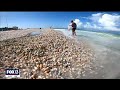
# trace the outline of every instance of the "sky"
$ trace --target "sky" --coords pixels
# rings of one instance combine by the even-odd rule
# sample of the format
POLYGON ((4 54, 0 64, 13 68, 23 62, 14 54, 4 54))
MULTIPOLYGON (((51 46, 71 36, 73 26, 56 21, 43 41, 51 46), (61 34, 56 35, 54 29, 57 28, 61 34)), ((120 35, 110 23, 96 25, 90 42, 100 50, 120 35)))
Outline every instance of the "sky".
POLYGON ((70 23, 71 20, 75 20, 73 21, 77 24, 77 28, 84 29, 89 29, 104 30, 109 30, 120 31, 120 12, 0 12, 0 27, 4 27, 8 26, 9 27, 18 26, 20 28, 47 28, 51 26, 55 28, 67 28, 70 23))

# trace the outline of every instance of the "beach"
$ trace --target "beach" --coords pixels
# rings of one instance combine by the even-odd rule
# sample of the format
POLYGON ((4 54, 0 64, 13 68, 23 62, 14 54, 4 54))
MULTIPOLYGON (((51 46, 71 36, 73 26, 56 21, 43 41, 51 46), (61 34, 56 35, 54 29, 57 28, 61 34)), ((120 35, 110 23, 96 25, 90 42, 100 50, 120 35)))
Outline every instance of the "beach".
POLYGON ((119 25, 120 17, 120 12, 55 12, 0 12, 0 79, 120 79, 120 23, 119 25), (17 75, 19 77, 12 77, 17 75))
MULTIPOLYGON (((102 31, 98 31, 94 32, 90 30, 87 31, 83 30, 76 30, 77 35, 76 40, 80 42, 85 42, 83 41, 87 42, 87 44, 91 46, 94 51, 94 56, 95 60, 93 60, 94 62, 92 70, 94 69, 95 73, 91 72, 89 74, 89 70, 87 73, 86 71, 86 76, 82 78, 89 79, 120 79, 120 34, 119 34, 120 32, 112 31, 107 31, 107 33, 105 33, 102 31)), ((56 29, 54 30, 61 31, 66 35, 66 36, 71 37, 71 31, 69 31, 66 29, 56 29)))
POLYGON ((38 32, 39 33, 43 30, 45 29, 40 30, 42 29, 27 29, 25 30, 16 30, 4 31, 0 31, 0 41, 14 38, 19 37, 25 36, 33 32, 38 32))
MULTIPOLYGON (((84 41, 82 41, 78 42, 76 38, 71 38, 67 36, 64 35, 63 32, 54 30, 52 29, 33 29, 31 30, 27 30, 5 31, 1 31, 0 34, 0 60, 0 67, 1 69, 12 68, 16 68, 20 69, 20 78, 25 79, 81 79, 85 77, 87 72, 92 73, 96 73, 94 70, 94 59, 95 61, 94 54, 94 49, 90 46, 88 42, 84 41)), ((1 75, 0 73, 0 78, 6 78, 4 73, 2 73, 1 75)))

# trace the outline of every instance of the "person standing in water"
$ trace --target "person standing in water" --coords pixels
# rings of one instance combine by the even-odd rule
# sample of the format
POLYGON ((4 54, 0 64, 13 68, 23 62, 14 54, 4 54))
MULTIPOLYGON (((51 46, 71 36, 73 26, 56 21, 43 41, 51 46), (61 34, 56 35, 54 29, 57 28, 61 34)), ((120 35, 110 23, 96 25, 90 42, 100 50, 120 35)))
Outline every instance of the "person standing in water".
POLYGON ((71 22, 72 30, 72 35, 75 36, 76 36, 76 32, 75 31, 77 27, 76 23, 74 21, 73 23, 73 19, 71 22))

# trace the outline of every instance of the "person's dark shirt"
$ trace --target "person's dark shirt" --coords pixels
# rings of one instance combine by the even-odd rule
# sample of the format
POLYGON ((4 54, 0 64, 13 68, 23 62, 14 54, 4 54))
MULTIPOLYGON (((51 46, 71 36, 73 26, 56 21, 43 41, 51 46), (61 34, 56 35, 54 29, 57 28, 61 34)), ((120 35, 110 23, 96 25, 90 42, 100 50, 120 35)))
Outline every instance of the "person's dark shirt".
POLYGON ((76 28, 77 27, 76 23, 73 22, 72 24, 72 28, 76 28))

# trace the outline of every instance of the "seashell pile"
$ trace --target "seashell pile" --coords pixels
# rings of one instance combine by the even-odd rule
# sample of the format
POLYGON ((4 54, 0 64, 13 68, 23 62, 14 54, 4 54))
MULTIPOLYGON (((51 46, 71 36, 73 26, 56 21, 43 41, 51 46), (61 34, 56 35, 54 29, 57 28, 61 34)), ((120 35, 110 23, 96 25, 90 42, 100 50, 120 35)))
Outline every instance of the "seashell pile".
POLYGON ((48 30, 43 31, 43 34, 38 36, 27 36, 10 39, 0 41, 0 68, 7 68, 12 67, 20 69, 21 73, 21 78, 26 79, 46 79, 44 78, 53 79, 68 79, 73 78, 73 79, 77 78, 81 78, 81 76, 85 76, 85 70, 87 70, 89 68, 94 57, 93 52, 89 46, 83 42, 79 43, 78 43, 74 40, 65 36, 60 32, 48 29, 48 30))

